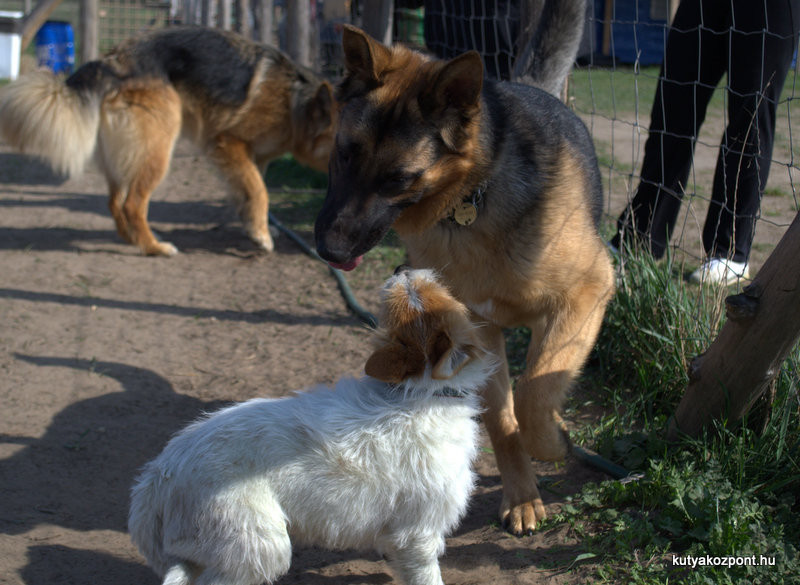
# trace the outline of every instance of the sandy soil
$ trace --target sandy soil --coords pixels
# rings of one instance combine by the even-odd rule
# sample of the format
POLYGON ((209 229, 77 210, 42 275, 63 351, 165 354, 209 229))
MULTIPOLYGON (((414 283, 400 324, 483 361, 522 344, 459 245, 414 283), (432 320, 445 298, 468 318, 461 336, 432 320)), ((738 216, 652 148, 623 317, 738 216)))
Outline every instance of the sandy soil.
MULTIPOLYGON (((104 181, 95 171, 65 182, 38 163, 0 148, 0 493, 0 583, 14 585, 100 584, 151 585, 159 582, 130 542, 126 530, 129 487, 140 466, 160 451, 168 437, 202 412, 256 396, 279 396, 314 383, 330 382, 345 374, 360 374, 369 351, 369 332, 349 313, 325 267, 304 255, 285 237, 278 237, 275 254, 258 253, 242 234, 224 195, 225 189, 204 160, 179 149, 170 174, 153 199, 150 215, 154 229, 183 252, 175 258, 146 258, 118 239, 107 211, 104 181)), ((478 461, 479 483, 467 518, 450 540, 442 564, 445 583, 456 585, 491 583, 499 585, 585 582, 588 566, 570 567, 582 548, 566 528, 547 529, 530 537, 512 538, 496 525, 501 489, 493 457, 487 449, 478 461)), ((384 584, 392 581, 385 564, 374 554, 297 549, 291 572, 281 582, 317 585, 384 584)), ((603 477, 573 460, 563 466, 537 465, 552 487, 543 493, 550 511, 586 481, 603 477)), ((387 275, 378 275, 354 291, 364 307, 375 311, 378 285, 387 275)))
MULTIPOLYGON (((621 112, 614 118, 585 115, 583 117, 594 138, 603 175, 607 217, 614 222, 637 189, 647 134, 646 124, 649 120, 637 120, 632 113, 621 112)), ((750 255, 750 277, 754 277, 783 235, 800 208, 800 199, 796 189, 800 176, 791 147, 790 121, 785 112, 780 110, 770 173, 757 224, 750 255)), ((699 265, 705 255, 701 237, 712 189, 713 178, 725 121, 722 116, 709 116, 703 126, 695 149, 694 162, 685 190, 686 194, 671 242, 674 259, 681 264, 686 275, 699 265)))
MULTIPOLYGON (((309 385, 360 373, 369 351, 369 332, 349 313, 327 268, 304 255, 286 236, 277 237, 275 254, 261 254, 246 240, 225 197, 225 188, 204 159, 181 147, 169 175, 154 197, 149 217, 155 230, 183 251, 176 258, 146 258, 118 239, 107 211, 104 179, 94 171, 66 182, 40 164, 0 147, 0 584, 19 585, 95 584, 152 585, 158 581, 126 536, 128 491, 138 469, 161 450, 168 437, 202 412, 256 396, 279 396, 309 385)), ((480 480, 468 516, 450 540, 442 562, 444 581, 453 585, 478 584, 584 583, 591 568, 573 561, 583 550, 566 527, 544 530, 530 537, 513 538, 497 527, 496 514, 501 498, 500 478, 488 448, 477 463, 480 480)), ((382 584, 392 580, 384 563, 373 554, 297 550, 291 572, 280 582, 319 585, 382 584)), ((765 197, 752 258, 754 273, 769 254, 797 211, 792 167, 777 164, 769 182, 786 195, 765 197)), ((603 476, 574 461, 562 466, 536 464, 548 484, 543 496, 551 512, 583 483, 603 476)), ((595 119, 590 126, 598 144, 613 144, 614 158, 629 160, 631 169, 638 169, 645 136, 623 122, 595 119)), ((705 211, 700 199, 684 208, 683 235, 675 237, 692 264, 703 253, 698 239, 705 211)), ((711 181, 718 137, 712 125, 698 148, 695 175, 699 186, 711 181)), ((607 171, 608 217, 616 217, 628 198, 624 168, 607 171)), ((372 277, 359 276, 355 295, 366 308, 375 311, 378 286, 387 275, 374 272, 372 277)), ((791 161, 791 153, 777 150, 776 159, 791 161)))

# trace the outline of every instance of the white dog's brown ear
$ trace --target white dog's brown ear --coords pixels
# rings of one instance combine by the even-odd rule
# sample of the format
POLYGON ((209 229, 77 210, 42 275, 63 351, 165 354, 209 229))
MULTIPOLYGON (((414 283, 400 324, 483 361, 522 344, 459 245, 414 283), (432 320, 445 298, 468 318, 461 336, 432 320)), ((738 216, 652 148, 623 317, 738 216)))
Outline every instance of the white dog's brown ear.
POLYGON ((369 376, 384 382, 395 384, 402 382, 411 376, 423 372, 425 364, 425 356, 419 347, 408 346, 398 341, 393 341, 376 350, 368 359, 365 368, 365 373, 369 376))
POLYGON ((437 337, 433 345, 431 360, 433 364, 432 374, 432 378, 438 380, 446 380, 451 378, 456 375, 459 371, 473 359, 473 354, 471 346, 465 347, 456 347, 449 335, 442 330, 437 337))

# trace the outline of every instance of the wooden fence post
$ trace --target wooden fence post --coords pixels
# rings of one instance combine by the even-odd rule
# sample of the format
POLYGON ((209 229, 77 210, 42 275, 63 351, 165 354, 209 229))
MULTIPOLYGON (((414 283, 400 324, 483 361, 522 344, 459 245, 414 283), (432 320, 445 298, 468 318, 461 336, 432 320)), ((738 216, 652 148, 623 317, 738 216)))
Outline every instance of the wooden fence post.
POLYGON ((268 44, 276 44, 273 39, 273 0, 252 0, 253 11, 255 16, 256 24, 254 32, 255 39, 260 42, 268 44))
POLYGON ((200 22, 202 26, 208 27, 213 25, 213 9, 212 0, 201 0, 201 15, 200 22))
POLYGON ((20 43, 20 52, 24 51, 33 39, 38 31, 55 8, 60 4, 61 0, 40 0, 33 9, 32 11, 24 16, 19 25, 18 32, 21 38, 20 43))
POLYGON ((231 30, 232 26, 232 0, 220 0, 219 2, 218 21, 217 26, 225 30, 231 30))
POLYGON ((235 31, 246 38, 251 39, 250 4, 249 0, 235 0, 234 10, 236 23, 235 31))
POLYGON ((800 338, 800 212, 790 226, 751 284, 740 294, 726 298, 727 319, 718 336, 703 355, 697 357, 690 366, 688 387, 673 416, 668 432, 668 440, 676 440, 681 433, 696 437, 714 419, 733 424, 741 418, 770 384, 778 373, 782 363, 800 338))
POLYGON ((286 35, 287 47, 287 52, 292 59, 297 63, 307 67, 311 67, 310 32, 310 4, 308 0, 297 0, 288 3, 286 35))
POLYGON ((81 64, 97 59, 99 56, 99 0, 82 0, 80 8, 80 30, 79 32, 81 41, 80 50, 80 60, 81 64))

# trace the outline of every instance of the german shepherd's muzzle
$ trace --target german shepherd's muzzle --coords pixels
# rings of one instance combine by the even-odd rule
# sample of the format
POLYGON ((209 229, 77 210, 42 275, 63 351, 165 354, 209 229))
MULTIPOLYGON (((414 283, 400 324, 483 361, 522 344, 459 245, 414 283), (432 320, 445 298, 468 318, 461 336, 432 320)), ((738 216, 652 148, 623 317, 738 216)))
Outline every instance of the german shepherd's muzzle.
POLYGON ((341 148, 338 143, 331 158, 329 172, 330 177, 327 195, 315 223, 315 238, 317 250, 321 257, 335 267, 344 270, 353 270, 361 261, 364 254, 378 244, 388 232, 404 208, 415 203, 419 196, 397 198, 410 187, 411 178, 398 175, 382 175, 378 172, 372 172, 370 177, 365 177, 363 161, 353 148, 341 148))

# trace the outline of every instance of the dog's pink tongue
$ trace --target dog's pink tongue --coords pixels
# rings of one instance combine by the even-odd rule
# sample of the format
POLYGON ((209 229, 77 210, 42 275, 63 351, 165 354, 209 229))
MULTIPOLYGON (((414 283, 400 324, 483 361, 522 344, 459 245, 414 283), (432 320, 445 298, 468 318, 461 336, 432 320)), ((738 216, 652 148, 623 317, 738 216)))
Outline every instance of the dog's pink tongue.
POLYGON ((351 271, 357 267, 361 263, 363 259, 362 254, 354 259, 346 263, 341 263, 329 262, 330 266, 337 269, 344 271, 351 271))

